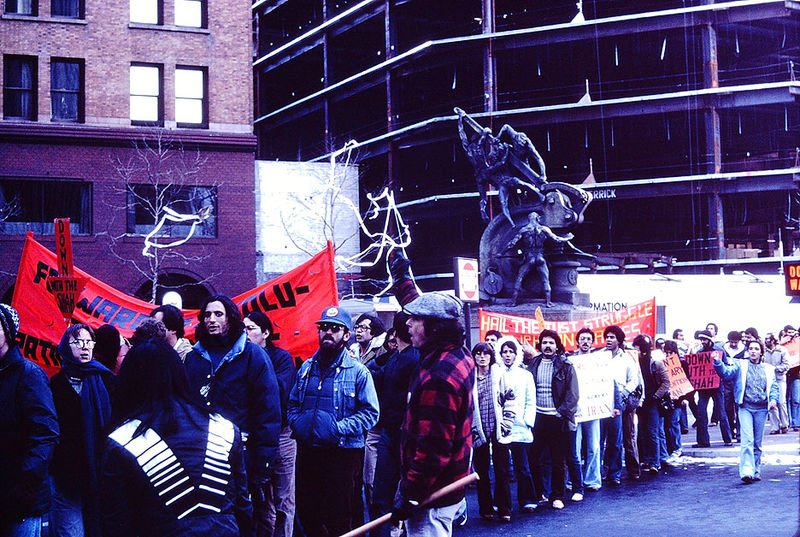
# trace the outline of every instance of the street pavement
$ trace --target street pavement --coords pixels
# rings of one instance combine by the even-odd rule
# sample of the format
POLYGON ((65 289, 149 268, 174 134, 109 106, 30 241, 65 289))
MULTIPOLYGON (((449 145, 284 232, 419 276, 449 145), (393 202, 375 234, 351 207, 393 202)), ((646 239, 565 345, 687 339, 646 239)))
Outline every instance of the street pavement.
MULTIPOLYGON (((779 435, 769 435, 769 428, 765 433, 763 447, 762 481, 748 485, 741 482, 738 475, 739 444, 729 447, 723 446, 718 427, 711 427, 712 448, 690 448, 696 440, 694 428, 683 436, 684 454, 679 464, 664 468, 658 476, 643 475, 639 482, 624 479, 621 486, 614 488, 605 486, 597 493, 587 492, 584 501, 578 502, 565 501, 566 507, 558 512, 545 503, 534 514, 521 514, 515 503, 512 523, 486 522, 479 517, 476 490, 473 486, 467 491, 469 520, 465 526, 454 529, 454 537, 477 537, 503 535, 528 537, 549 536, 591 537, 596 536, 676 537, 681 536, 763 536, 776 537, 800 535, 800 451, 800 434, 795 432, 779 435)), ((512 497, 516 498, 516 484, 512 482, 512 497)))

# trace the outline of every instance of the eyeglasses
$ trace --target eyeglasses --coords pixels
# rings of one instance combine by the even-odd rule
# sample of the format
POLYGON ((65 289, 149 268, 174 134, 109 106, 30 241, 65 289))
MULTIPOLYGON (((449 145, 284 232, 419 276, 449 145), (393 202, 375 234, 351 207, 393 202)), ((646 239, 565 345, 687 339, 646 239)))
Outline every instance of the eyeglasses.
POLYGON ((317 325, 320 332, 326 332, 330 331, 331 333, 336 334, 340 332, 344 327, 340 325, 336 324, 326 323, 321 323, 317 325))
POLYGON ((358 331, 368 331, 370 330, 370 326, 368 325, 356 325, 355 330, 358 331))
POLYGON ((95 345, 95 341, 91 340, 77 339, 78 340, 73 340, 69 342, 72 345, 77 346, 83 349, 92 349, 95 345))

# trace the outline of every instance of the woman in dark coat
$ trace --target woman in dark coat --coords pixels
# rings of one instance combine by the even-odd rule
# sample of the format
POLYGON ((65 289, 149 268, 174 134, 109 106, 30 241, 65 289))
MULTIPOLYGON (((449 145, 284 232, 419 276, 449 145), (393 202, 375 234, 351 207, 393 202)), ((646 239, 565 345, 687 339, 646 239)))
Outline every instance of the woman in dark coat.
POLYGON ((103 537, 179 537, 208 536, 221 537, 252 536, 252 508, 247 492, 242 440, 240 432, 231 422, 216 414, 212 415, 192 397, 184 368, 177 353, 166 341, 151 339, 132 346, 121 366, 113 422, 118 425, 108 437, 102 464, 102 491, 104 499, 103 537))
POLYGON ((102 433, 108 422, 111 412, 111 395, 114 381, 112 372, 94 359, 95 333, 88 325, 74 324, 65 331, 58 348, 62 363, 62 370, 52 377, 50 384, 58 418, 61 435, 59 443, 55 450, 51 470, 54 481, 54 494, 51 515, 51 534, 56 537, 98 537, 100 533, 100 515, 97 471, 103 439, 102 433))

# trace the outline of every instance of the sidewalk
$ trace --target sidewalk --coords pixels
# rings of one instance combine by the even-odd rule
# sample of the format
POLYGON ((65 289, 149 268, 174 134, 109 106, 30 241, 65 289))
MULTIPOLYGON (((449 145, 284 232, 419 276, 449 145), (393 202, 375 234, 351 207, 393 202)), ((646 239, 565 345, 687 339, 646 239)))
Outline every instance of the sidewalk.
MULTIPOLYGON (((800 464, 800 432, 793 432, 791 428, 784 434, 772 435, 768 434, 773 430, 768 422, 765 427, 762 445, 762 457, 765 462, 777 464, 800 464)), ((724 446, 719 426, 715 427, 709 427, 709 432, 711 447, 705 448, 695 448, 691 447, 696 441, 696 429, 690 427, 687 434, 682 435, 682 456, 697 459, 734 459, 738 461, 740 449, 740 444, 735 442, 729 447, 724 446)), ((692 419, 690 415, 690 424, 692 419)))

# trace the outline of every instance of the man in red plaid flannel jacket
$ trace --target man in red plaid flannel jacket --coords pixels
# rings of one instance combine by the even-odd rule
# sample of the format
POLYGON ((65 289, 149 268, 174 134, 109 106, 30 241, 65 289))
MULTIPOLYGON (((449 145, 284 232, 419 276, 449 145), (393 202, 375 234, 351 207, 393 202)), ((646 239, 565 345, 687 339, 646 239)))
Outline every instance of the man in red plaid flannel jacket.
POLYGON ((475 376, 473 359, 463 344, 464 333, 462 304, 456 297, 437 292, 419 295, 408 271, 408 259, 396 256, 392 262, 392 271, 396 281, 395 294, 409 317, 408 324, 413 346, 420 351, 420 373, 411 383, 409 401, 401 435, 401 450, 402 462, 401 479, 392 515, 394 524, 406 519, 407 537, 418 535, 451 535, 452 521, 464 496, 463 490, 456 491, 423 508, 418 505, 433 492, 467 475, 469 471, 470 456, 472 444, 471 427, 473 409, 472 392, 475 376))

